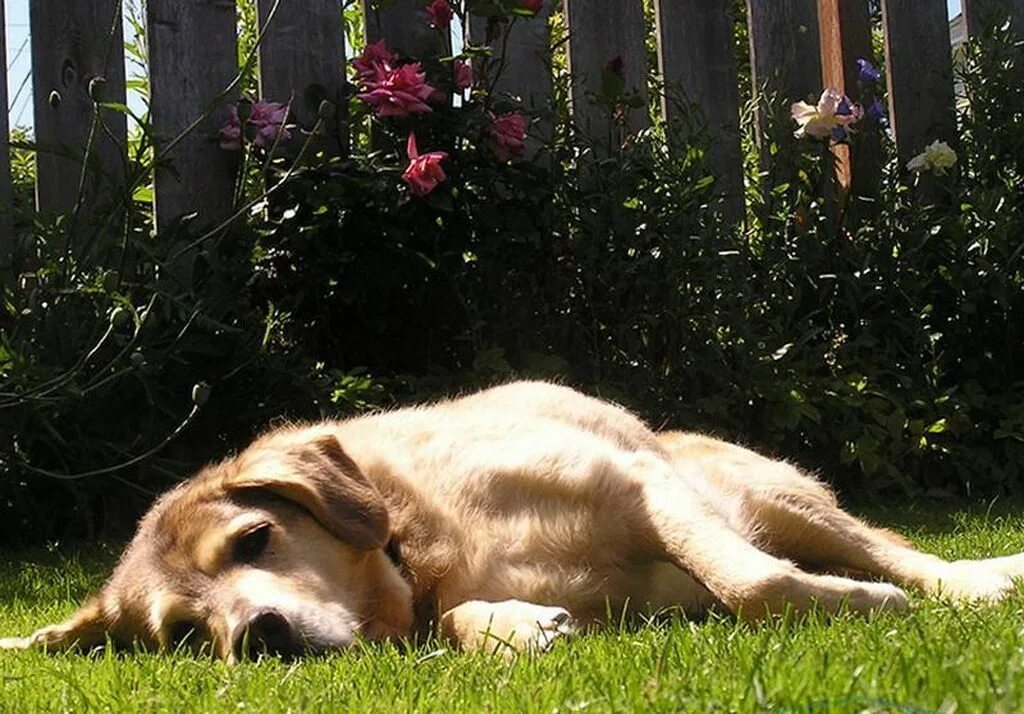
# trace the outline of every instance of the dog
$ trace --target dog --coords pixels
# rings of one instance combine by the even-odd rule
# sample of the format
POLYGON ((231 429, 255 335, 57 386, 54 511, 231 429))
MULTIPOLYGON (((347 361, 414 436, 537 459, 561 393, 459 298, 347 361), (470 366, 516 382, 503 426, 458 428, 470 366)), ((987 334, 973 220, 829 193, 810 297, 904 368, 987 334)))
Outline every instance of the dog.
POLYGON ((148 511, 105 587, 68 619, 23 638, 0 639, 0 648, 87 649, 107 643, 167 650, 190 648, 233 662, 267 653, 288 657, 345 648, 360 640, 402 640, 433 629, 463 650, 539 652, 570 633, 628 614, 675 607, 692 616, 718 609, 754 621, 788 611, 907 611, 906 591, 877 577, 957 600, 997 601, 1015 592, 1014 579, 1024 574, 1024 555, 952 562, 916 550, 894 533, 868 525, 841 509, 832 490, 794 466, 694 432, 655 432, 622 407, 547 382, 517 382, 437 403, 354 418, 273 429, 234 457, 209 466, 164 495, 148 511))

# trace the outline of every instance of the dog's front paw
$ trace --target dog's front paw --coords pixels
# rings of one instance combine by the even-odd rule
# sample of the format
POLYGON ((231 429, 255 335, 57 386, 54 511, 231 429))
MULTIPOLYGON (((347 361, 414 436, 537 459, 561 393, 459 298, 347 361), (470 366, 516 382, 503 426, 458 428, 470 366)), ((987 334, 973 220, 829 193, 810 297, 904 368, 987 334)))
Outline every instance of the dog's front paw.
POLYGON ((442 617, 442 630, 450 638, 456 640, 462 649, 492 651, 510 660, 520 654, 533 654, 545 652, 557 641, 575 633, 572 616, 565 608, 541 605, 515 600, 507 600, 500 602, 470 601, 453 608, 442 617))
POLYGON ((521 620, 513 626, 514 633, 512 645, 520 652, 528 652, 533 653, 547 651, 557 639, 572 636, 575 632, 573 620, 569 612, 563 608, 531 605, 526 605, 522 612, 516 614, 521 620))

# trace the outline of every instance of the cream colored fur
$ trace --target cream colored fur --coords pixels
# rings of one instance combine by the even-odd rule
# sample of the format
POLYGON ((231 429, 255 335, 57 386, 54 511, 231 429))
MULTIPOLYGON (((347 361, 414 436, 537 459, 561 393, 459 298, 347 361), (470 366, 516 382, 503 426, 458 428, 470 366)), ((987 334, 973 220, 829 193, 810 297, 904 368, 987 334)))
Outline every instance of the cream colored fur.
POLYGON ((277 612, 307 648, 345 647, 355 639, 402 638, 435 626, 461 648, 537 652, 576 626, 598 625, 612 616, 673 606, 695 614, 717 607, 753 621, 789 609, 906 610, 907 596, 898 586, 821 573, 842 572, 880 578, 960 600, 998 600, 1013 591, 1013 580, 1024 573, 1024 556, 951 563, 915 550, 891 532, 871 527, 840 509, 830 489, 790 465, 699 434, 655 433, 629 411, 559 385, 524 381, 439 403, 345 420, 280 428, 258 439, 241 454, 205 469, 154 504, 105 588, 70 620, 19 639, 0 640, 0 647, 64 648, 113 641, 167 648, 183 623, 196 625, 196 643, 231 661, 240 656, 238 643, 254 612, 277 612), (238 562, 233 549, 247 529, 267 526, 269 543, 254 562, 238 562))

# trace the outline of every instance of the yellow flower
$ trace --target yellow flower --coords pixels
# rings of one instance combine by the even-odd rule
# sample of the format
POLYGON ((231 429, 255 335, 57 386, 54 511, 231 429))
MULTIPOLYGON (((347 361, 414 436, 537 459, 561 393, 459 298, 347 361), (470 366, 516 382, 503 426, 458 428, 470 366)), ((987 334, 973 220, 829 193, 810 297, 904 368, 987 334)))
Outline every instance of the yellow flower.
POLYGON ((935 141, 926 147, 924 151, 910 160, 907 165, 908 170, 919 172, 930 170, 939 175, 945 174, 947 169, 953 166, 957 160, 956 152, 944 141, 935 141))

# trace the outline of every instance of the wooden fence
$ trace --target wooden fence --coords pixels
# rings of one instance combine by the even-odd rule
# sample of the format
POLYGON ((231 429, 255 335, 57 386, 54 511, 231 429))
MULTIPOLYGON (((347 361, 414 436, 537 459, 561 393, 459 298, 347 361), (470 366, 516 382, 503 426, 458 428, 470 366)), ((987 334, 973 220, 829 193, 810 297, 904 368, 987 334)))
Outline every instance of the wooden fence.
MULTIPOLYGON (((857 57, 886 63, 891 120, 899 155, 904 161, 933 139, 955 142, 952 71, 946 0, 881 0, 886 57, 873 58, 868 4, 880 0, 747 0, 751 59, 755 85, 773 80, 792 100, 817 96, 823 86, 854 87, 857 57)), ((710 160, 734 210, 742 208, 738 90, 734 51, 733 3, 729 0, 653 0, 657 26, 646 27, 643 0, 563 0, 576 118, 584 125, 603 121, 583 98, 600 80, 600 70, 611 57, 623 57, 627 86, 644 91, 646 71, 645 39, 657 38, 659 70, 668 84, 702 106, 714 140, 710 160)), ((201 119, 215 98, 229 98, 238 69, 236 0, 146 0, 152 121, 157 148, 168 160, 155 176, 155 209, 159 226, 194 211, 202 224, 214 224, 230 213, 236 166, 232 154, 216 149, 215 136, 225 112, 201 119), (178 142, 173 139, 194 122, 196 129, 178 142)), ((125 116, 106 111, 107 130, 89 137, 97 75, 105 78, 104 101, 125 102, 125 77, 121 43, 121 2, 117 0, 31 0, 35 135, 39 144, 37 206, 42 212, 69 211, 80 188, 80 158, 86 145, 107 176, 123 176, 125 116)), ((260 47, 262 95, 272 99, 295 98, 293 109, 301 121, 309 124, 322 98, 333 99, 343 108, 345 51, 341 0, 258 0, 258 14, 265 33, 260 47)), ((548 23, 539 19, 517 23, 507 48, 511 56, 499 89, 523 96, 527 104, 542 105, 550 97, 552 85, 548 23)), ((390 46, 411 56, 436 50, 440 34, 428 27, 424 0, 390 0, 382 11, 371 7, 366 13, 368 41, 384 36, 390 46)), ((969 27, 976 31, 991 13, 1010 13, 1024 28, 1024 0, 965 0, 969 27)), ((6 150, 0 153, 0 241, 9 241, 10 184, 6 150)), ((338 151, 345 147, 345 116, 340 113, 334 131, 338 151)), ((0 97, 7 106, 6 79, 0 75, 0 97)), ((0 114, 0 130, 7 136, 5 111, 0 114)), ((468 37, 479 37, 479 28, 469 27, 468 37)), ((674 104, 663 101, 663 111, 672 113, 674 104)), ((8 256, 8 246, 0 244, 0 256, 8 256)))

